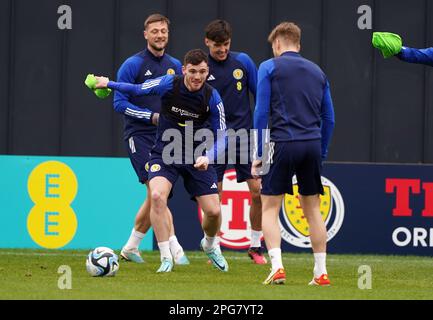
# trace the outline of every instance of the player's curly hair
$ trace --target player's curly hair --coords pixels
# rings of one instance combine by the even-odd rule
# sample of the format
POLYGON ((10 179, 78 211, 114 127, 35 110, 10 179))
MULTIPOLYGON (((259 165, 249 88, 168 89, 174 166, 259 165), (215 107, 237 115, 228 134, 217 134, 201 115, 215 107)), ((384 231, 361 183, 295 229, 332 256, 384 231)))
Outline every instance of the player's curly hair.
POLYGON ((184 58, 184 66, 189 65, 187 64, 197 65, 204 61, 207 65, 208 63, 208 57, 206 53, 203 50, 199 49, 193 49, 186 53, 185 57, 184 58))
POLYGON ((208 39, 217 43, 223 43, 232 38, 232 29, 230 25, 227 21, 219 19, 213 21, 209 23, 205 29, 205 37, 208 39))
POLYGON ((292 22, 282 22, 273 29, 268 38, 268 42, 272 43, 274 42, 276 38, 280 37, 289 42, 296 45, 300 45, 301 39, 301 30, 299 26, 292 22))

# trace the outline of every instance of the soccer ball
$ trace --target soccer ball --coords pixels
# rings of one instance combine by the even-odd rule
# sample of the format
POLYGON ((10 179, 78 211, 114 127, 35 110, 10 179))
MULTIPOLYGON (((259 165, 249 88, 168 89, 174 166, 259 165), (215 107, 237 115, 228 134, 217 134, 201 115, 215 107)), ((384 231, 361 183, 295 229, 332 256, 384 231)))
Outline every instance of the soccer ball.
POLYGON ((94 277, 113 276, 115 275, 119 268, 118 256, 117 256, 112 249, 105 247, 98 247, 93 250, 89 252, 86 261, 86 267, 87 271, 90 275, 94 277))

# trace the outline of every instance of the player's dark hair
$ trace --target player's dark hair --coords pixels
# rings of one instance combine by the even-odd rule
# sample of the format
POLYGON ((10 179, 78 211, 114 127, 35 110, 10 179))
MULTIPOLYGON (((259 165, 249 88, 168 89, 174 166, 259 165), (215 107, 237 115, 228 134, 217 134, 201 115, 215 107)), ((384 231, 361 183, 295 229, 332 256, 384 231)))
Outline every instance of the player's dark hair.
POLYGON ((273 29, 268 38, 268 42, 272 43, 274 42, 276 38, 280 37, 289 42, 295 45, 300 45, 301 39, 301 30, 299 26, 292 22, 282 22, 273 29))
POLYGON ((223 43, 232 38, 232 30, 230 25, 227 21, 218 19, 211 22, 208 25, 205 29, 205 37, 208 39, 217 43, 223 43))
POLYGON ((184 58, 184 66, 189 65, 187 64, 197 65, 204 61, 207 65, 208 63, 208 57, 206 53, 203 50, 199 49, 193 49, 186 53, 185 57, 184 58))
POLYGON ((151 15, 145 20, 144 25, 145 30, 147 30, 147 28, 149 25, 149 24, 157 22, 165 22, 169 27, 170 23, 170 20, 166 17, 163 15, 157 13, 151 15))

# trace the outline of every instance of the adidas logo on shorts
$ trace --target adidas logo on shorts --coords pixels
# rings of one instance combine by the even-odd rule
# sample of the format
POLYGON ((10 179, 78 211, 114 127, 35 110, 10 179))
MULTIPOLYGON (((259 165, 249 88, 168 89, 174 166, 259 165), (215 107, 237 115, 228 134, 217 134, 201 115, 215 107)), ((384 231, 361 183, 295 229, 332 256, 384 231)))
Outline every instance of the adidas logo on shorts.
POLYGON ((217 183, 213 183, 213 185, 209 188, 213 189, 217 189, 218 188, 216 184, 217 183))

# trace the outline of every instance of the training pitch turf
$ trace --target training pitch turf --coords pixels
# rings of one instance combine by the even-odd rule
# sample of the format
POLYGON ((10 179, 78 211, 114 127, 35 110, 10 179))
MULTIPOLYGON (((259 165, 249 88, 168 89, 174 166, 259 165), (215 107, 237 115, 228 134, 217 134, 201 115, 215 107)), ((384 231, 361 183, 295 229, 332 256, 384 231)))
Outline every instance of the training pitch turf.
POLYGON ((85 262, 87 251, 55 251, 2 249, 0 253, 0 299, 114 299, 203 300, 250 300, 325 299, 433 299, 433 258, 422 257, 376 256, 352 255, 328 255, 328 269, 332 283, 332 287, 312 287, 307 285, 312 276, 313 259, 311 254, 283 254, 283 262, 286 268, 287 280, 285 285, 266 286, 261 284, 269 272, 269 265, 254 265, 245 253, 225 252, 230 268, 228 273, 221 272, 208 265, 206 256, 201 252, 187 252, 191 262, 190 266, 175 266, 173 273, 159 274, 155 272, 159 266, 159 254, 155 252, 144 252, 145 264, 137 264, 121 261, 119 271, 114 278, 92 278, 86 273, 85 262), (63 275, 58 273, 58 268, 63 265, 71 266, 72 274, 72 289, 61 290, 58 286, 59 278, 63 275), (371 266, 372 276, 372 289, 362 290, 358 288, 359 278, 366 274, 360 274, 358 268, 363 265, 371 266))

